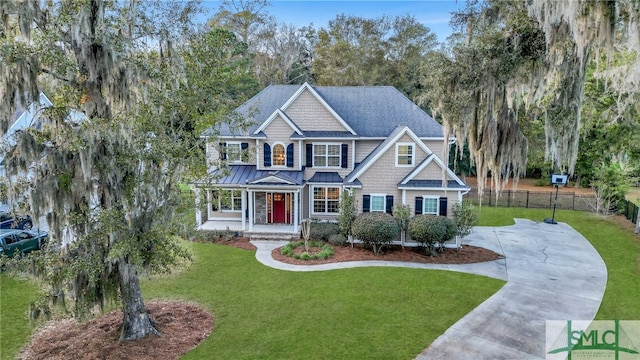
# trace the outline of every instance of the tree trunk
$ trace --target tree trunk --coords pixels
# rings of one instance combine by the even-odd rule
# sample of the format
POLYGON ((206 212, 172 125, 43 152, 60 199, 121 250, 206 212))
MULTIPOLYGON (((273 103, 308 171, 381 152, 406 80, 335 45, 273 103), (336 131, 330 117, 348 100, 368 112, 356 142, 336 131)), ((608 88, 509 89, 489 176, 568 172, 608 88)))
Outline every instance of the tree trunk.
POLYGON ((118 264, 118 268, 121 282, 120 286, 123 303, 123 322, 119 341, 127 341, 136 340, 152 334, 158 335, 159 333, 149 316, 143 301, 138 276, 134 265, 129 263, 126 259, 121 259, 118 264))

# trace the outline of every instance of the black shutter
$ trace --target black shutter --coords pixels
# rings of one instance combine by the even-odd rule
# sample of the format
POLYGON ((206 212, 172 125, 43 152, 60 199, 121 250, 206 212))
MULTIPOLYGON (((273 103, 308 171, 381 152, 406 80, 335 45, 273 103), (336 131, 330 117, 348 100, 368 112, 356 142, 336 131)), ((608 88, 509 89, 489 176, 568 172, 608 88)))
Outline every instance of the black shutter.
POLYGON ((219 143, 219 149, 220 153, 219 156, 221 160, 226 160, 227 158, 226 147, 226 143, 219 143))
POLYGON ((212 192, 211 190, 211 207, 212 211, 216 211, 218 210, 217 206, 218 204, 218 200, 217 191, 213 190, 212 192))
POLYGON ((448 201, 447 197, 440 197, 439 202, 439 215, 442 216, 447 216, 447 201, 448 201))
POLYGON ((263 150, 263 154, 264 160, 263 158, 263 163, 265 167, 270 167, 271 165, 271 148, 269 144, 265 143, 263 146, 264 152, 263 150))
POLYGON ((342 144, 341 147, 341 167, 343 168, 347 168, 348 166, 348 144, 342 144))
POLYGON ((288 145, 286 149, 286 166, 289 167, 293 167, 294 165, 294 144, 292 143, 288 145))
POLYGON ((313 144, 306 144, 306 167, 312 167, 313 161, 313 144))
POLYGON ((241 145, 241 149, 240 160, 243 162, 247 162, 249 159, 249 155, 247 151, 249 144, 245 142, 242 142, 241 145))
POLYGON ((363 213, 369 212, 370 210, 370 195, 363 195, 363 213))
POLYGON ((386 213, 392 214, 393 208, 393 198, 395 198, 391 195, 387 195, 386 198, 386 213))
POLYGON ((423 198, 421 197, 416 197, 415 200, 415 215, 419 215, 422 214, 423 210, 423 198))

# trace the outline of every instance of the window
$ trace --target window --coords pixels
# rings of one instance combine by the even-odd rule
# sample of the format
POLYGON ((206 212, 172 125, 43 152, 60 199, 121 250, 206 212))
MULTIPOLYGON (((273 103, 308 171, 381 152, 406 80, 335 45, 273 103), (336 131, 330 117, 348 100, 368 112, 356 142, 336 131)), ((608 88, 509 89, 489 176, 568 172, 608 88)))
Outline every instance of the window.
POLYGON ((340 188, 336 187, 322 187, 318 186, 313 188, 313 213, 333 214, 337 214, 339 210, 340 188))
POLYGON ((414 150, 415 144, 411 143, 397 143, 396 146, 396 166, 414 166, 415 152, 414 150))
POLYGON ((341 163, 341 144, 313 144, 313 167, 340 167, 341 163))
POLYGON ((439 215, 438 208, 439 203, 439 199, 437 198, 425 197, 423 201, 423 214, 428 214, 439 215))
POLYGON ((374 194, 372 195, 371 196, 370 211, 373 212, 385 212, 386 207, 385 204, 385 196, 384 194, 380 194, 376 195, 374 194))
POLYGON ((272 157, 272 166, 285 166, 285 147, 281 144, 276 144, 273 146, 272 157))
POLYGON ((242 160, 241 153, 242 155, 241 148, 241 143, 239 142, 227 142, 226 144, 227 160, 229 162, 241 162, 242 160))
POLYGON ((225 211, 241 211, 242 205, 241 190, 222 190, 218 191, 212 191, 212 210, 215 211, 219 209, 225 211))

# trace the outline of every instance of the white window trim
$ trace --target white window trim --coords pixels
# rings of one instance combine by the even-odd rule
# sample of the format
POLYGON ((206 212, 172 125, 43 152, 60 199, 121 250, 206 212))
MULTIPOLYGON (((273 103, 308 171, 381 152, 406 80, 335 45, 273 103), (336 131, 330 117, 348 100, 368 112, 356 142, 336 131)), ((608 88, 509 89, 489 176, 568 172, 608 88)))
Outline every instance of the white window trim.
POLYGON ((241 142, 237 141, 227 141, 226 144, 225 148, 227 161, 229 163, 242 163, 242 147, 241 142), (230 145, 237 145, 238 147, 238 151, 237 155, 238 157, 239 158, 231 160, 229 154, 231 153, 228 151, 230 145))
POLYGON ((386 198, 387 194, 384 194, 376 193, 374 194, 370 194, 370 198, 369 211, 372 212, 380 212, 385 213, 386 211, 386 198), (382 210, 373 210, 372 205, 373 207, 373 198, 376 197, 382 197, 383 199, 383 206, 382 210))
POLYGON ((342 162, 342 143, 322 142, 313 142, 312 145, 313 151, 312 162, 313 167, 333 169, 340 169, 342 162), (337 166, 332 166, 326 165, 322 166, 320 165, 316 165, 315 159, 316 157, 316 146, 324 146, 326 151, 324 156, 327 165, 329 163, 328 146, 331 145, 339 147, 339 151, 338 155, 339 159, 337 166))
MULTIPOLYGON (((316 212, 314 209, 314 202, 316 201, 314 197, 314 190, 317 188, 337 188, 339 196, 338 199, 338 207, 342 196, 341 186, 329 185, 312 185, 310 191, 310 213, 314 215, 339 215, 340 209, 336 212, 316 212)), ((328 198, 325 198, 325 209, 328 209, 328 198)), ((327 194, 328 196, 328 191, 327 194)))
POLYGON ((222 203, 219 197, 215 200, 217 200, 217 208, 219 212, 236 213, 240 213, 242 210, 242 190, 236 189, 228 189, 224 190, 217 190, 218 192, 222 191, 231 193, 230 201, 231 209, 223 209, 222 207, 222 203), (237 209, 232 205, 234 205, 234 199, 239 199, 240 201, 240 207, 241 208, 237 209), (237 193, 237 196, 234 197, 234 193, 237 193))
POLYGON ((287 145, 282 142, 275 142, 271 144, 271 167, 280 168, 286 168, 287 160, 287 145), (282 165, 275 165, 274 162, 274 157, 275 153, 274 148, 275 150, 276 145, 282 145, 284 150, 284 164, 282 165))
POLYGON ((438 215, 440 214, 440 210, 439 208, 440 204, 439 197, 435 196, 423 196, 422 213, 422 214, 431 215, 438 215), (434 199, 436 202, 436 211, 435 213, 431 212, 426 212, 426 200, 428 199, 434 199))
POLYGON ((416 144, 412 142, 399 142, 395 144, 395 166, 398 167, 415 167, 416 155, 416 144), (412 148, 411 159, 411 163, 409 164, 400 164, 398 163, 399 153, 399 147, 401 146, 408 146, 412 148))

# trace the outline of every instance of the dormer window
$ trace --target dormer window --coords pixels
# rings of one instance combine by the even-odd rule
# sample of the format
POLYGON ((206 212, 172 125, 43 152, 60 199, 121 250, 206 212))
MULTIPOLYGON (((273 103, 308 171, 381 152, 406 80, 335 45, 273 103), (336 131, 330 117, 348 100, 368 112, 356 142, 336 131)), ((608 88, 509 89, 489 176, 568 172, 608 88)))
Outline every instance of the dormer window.
POLYGON ((396 146, 396 167, 410 167, 414 166, 415 162, 415 143, 397 143, 396 146))
POLYGON ((276 144, 273 146, 272 153, 272 166, 285 166, 285 149, 283 145, 281 144, 276 144))

